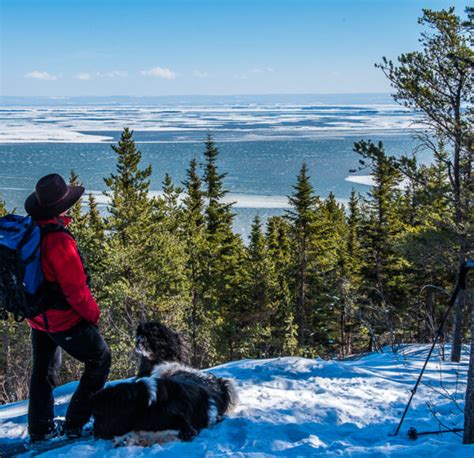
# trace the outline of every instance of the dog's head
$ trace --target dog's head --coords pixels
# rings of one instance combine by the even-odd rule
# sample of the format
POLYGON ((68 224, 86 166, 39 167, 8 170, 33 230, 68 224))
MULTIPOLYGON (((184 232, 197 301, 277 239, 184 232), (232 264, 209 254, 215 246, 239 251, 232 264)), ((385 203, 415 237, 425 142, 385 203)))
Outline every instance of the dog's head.
POLYGON ((146 386, 141 383, 135 383, 125 382, 104 388, 93 395, 91 399, 93 409, 92 414, 94 418, 94 435, 98 438, 110 439, 115 436, 126 434, 134 429, 134 423, 141 413, 145 411, 149 404, 149 394, 146 386))
POLYGON ((158 364, 162 362, 171 362, 176 361, 186 363, 189 357, 189 350, 183 338, 177 333, 157 321, 148 321, 140 324, 137 329, 136 336, 136 346, 135 350, 137 354, 154 364, 158 364))

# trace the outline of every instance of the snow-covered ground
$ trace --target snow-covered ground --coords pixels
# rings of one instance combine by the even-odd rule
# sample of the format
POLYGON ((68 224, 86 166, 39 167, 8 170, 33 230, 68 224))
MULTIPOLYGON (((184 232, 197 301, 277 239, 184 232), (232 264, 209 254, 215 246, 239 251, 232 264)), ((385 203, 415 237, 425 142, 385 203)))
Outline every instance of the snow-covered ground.
MULTIPOLYGON (((438 349, 434 354, 399 436, 392 436, 412 387, 427 354, 427 346, 409 345, 394 353, 389 350, 346 361, 327 361, 290 357, 274 359, 236 361, 210 369, 216 375, 233 378, 238 386, 240 406, 220 424, 203 431, 191 443, 175 442, 144 448, 135 446, 114 449, 111 442, 90 440, 58 449, 41 456, 69 457, 140 457, 144 456, 189 457, 243 456, 256 457, 284 456, 367 457, 410 457, 474 458, 474 446, 462 446, 462 438, 456 434, 424 436, 415 441, 408 439, 406 433, 411 425, 419 431, 436 430, 440 427, 433 414, 447 427, 462 427, 468 358, 465 353, 460 364, 440 361, 438 349)), ((26 437, 26 401, 0 407, 0 444, 26 437)), ((69 383, 56 389, 56 415, 64 415, 68 400, 77 383, 69 383)))

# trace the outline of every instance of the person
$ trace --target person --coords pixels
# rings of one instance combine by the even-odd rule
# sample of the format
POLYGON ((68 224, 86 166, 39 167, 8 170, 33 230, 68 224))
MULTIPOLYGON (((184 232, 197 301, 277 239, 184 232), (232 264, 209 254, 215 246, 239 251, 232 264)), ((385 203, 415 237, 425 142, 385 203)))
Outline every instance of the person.
POLYGON ((37 183, 35 191, 25 200, 25 210, 41 229, 41 265, 45 279, 45 291, 41 299, 41 306, 44 312, 33 318, 27 320, 31 328, 33 364, 30 385, 30 396, 28 410, 28 430, 31 442, 42 441, 64 433, 69 437, 78 437, 82 435, 83 426, 89 421, 92 410, 90 397, 104 386, 110 370, 111 354, 98 329, 100 314, 99 308, 89 289, 87 276, 75 240, 67 228, 72 219, 66 213, 80 198, 84 191, 83 186, 69 186, 59 174, 51 174, 41 178, 37 183), (82 376, 69 404, 64 424, 54 420, 54 406, 53 389, 58 383, 58 374, 62 357, 61 349, 85 365, 82 376))

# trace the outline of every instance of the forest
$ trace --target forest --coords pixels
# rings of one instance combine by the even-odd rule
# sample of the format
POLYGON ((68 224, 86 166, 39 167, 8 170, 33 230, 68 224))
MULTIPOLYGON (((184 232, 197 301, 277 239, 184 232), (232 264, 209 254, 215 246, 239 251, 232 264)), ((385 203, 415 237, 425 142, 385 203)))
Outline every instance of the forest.
MULTIPOLYGON (((422 114, 423 127, 416 132, 420 145, 431 150, 433 161, 427 165, 417 162, 416 151, 397 157, 388 155, 381 140, 360 140, 353 145, 357 167, 373 177, 374 185, 367 194, 352 193, 348 206, 338 203, 334 195, 316 196, 310 179, 324 170, 309 170, 303 162, 288 201, 292 207, 283 215, 269 218, 265 223, 255 217, 248 242, 233 230, 233 207, 222 201, 227 192, 225 171, 219 167, 219 149, 210 132, 188 167, 185 182, 177 183, 167 174, 159 197, 149 197, 152 168, 143 162, 131 130, 125 127, 117 144, 112 146, 116 154, 115 172, 104 178, 108 203, 104 213, 91 194, 71 208, 72 230, 92 280, 92 291, 102 311, 100 329, 113 354, 111 380, 135 375, 137 360, 133 353, 135 329, 142 320, 159 320, 183 334, 189 345, 192 365, 202 368, 233 360, 291 355, 327 358, 343 358, 368 351, 381 351, 389 344, 395 351, 400 344, 410 342, 431 342, 447 305, 448 295, 454 287, 459 265, 472 254, 474 213, 472 207, 474 188, 472 177, 473 141, 472 71, 474 59, 472 37, 474 10, 469 8, 464 19, 449 11, 425 11, 419 21, 424 27, 419 50, 400 55, 396 63, 384 58, 377 66, 391 82, 395 101, 422 114)), ((0 322, 0 404, 27 398, 30 366, 29 326, 9 320, 0 322)), ((468 343, 471 335, 472 283, 465 294, 460 294, 441 341, 452 343, 452 352, 445 357, 459 362, 462 343, 468 343)), ((79 378, 82 368, 67 358, 62 370, 62 383, 79 378)), ((82 178, 71 170, 70 183, 79 184, 82 178)), ((0 214, 14 211, 1 202, 0 214)))

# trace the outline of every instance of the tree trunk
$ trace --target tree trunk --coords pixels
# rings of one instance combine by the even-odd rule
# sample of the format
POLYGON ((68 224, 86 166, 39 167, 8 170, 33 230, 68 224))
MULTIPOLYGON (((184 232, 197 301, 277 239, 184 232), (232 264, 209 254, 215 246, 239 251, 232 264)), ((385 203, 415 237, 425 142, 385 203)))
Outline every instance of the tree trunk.
POLYGON ((462 340, 463 310, 464 304, 465 294, 464 290, 460 290, 456 303, 455 310, 455 316, 452 347, 451 358, 451 362, 458 362, 460 361, 462 345, 462 340))
POLYGON ((465 400, 464 423, 464 433, 463 444, 470 444, 474 443, 474 307, 471 307, 471 339, 470 358, 468 374, 468 381, 465 400))
POLYGON ((341 311, 340 324, 340 337, 341 341, 340 354, 341 358, 344 358, 346 354, 345 351, 345 307, 344 303, 343 303, 341 311))
POLYGON ((306 237, 304 234, 301 243, 299 259, 299 270, 298 289, 297 312, 298 334, 298 343, 300 348, 304 347, 305 339, 305 306, 306 272, 306 237))
MULTIPOLYGON (((458 295, 455 308, 455 316, 454 325, 452 346, 451 357, 451 362, 459 362, 460 360, 462 344, 463 313, 463 308, 465 304, 465 291, 461 289, 458 295)), ((465 259, 463 255, 460 255, 459 266, 460 266, 464 263, 465 259)), ((464 244, 461 248, 461 253, 464 254, 464 244)))

